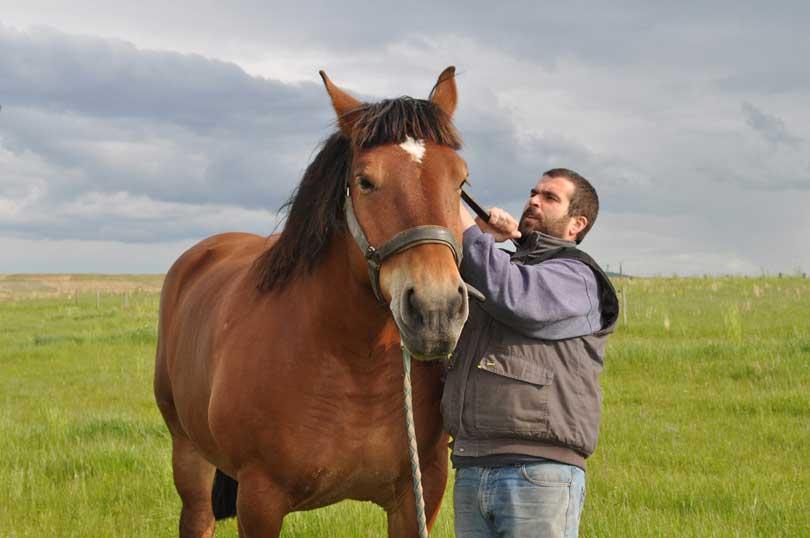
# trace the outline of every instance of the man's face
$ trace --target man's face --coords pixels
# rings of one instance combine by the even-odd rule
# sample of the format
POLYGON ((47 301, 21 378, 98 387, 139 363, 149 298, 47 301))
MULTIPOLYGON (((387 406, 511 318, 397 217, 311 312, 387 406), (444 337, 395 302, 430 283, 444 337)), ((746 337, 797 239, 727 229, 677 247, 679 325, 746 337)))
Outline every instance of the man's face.
POLYGON ((524 237, 535 230, 554 237, 565 239, 574 239, 570 236, 569 229, 573 218, 568 216, 568 212, 571 197, 574 193, 574 185, 568 179, 560 177, 554 178, 543 176, 535 187, 531 190, 530 197, 523 211, 519 224, 519 229, 524 237))

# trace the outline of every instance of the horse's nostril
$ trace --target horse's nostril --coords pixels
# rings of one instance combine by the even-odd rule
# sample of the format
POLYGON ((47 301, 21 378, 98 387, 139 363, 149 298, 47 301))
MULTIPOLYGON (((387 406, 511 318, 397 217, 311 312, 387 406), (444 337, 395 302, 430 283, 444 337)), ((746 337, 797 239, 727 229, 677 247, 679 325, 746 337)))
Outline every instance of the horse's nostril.
POLYGON ((457 293, 453 300, 450 301, 450 311, 451 317, 455 317, 463 312, 465 304, 465 299, 466 289, 463 283, 457 287, 457 293))
POLYGON ((405 298, 406 310, 408 316, 413 324, 419 326, 424 325, 424 319, 421 314, 421 308, 414 288, 411 287, 406 290, 405 298))

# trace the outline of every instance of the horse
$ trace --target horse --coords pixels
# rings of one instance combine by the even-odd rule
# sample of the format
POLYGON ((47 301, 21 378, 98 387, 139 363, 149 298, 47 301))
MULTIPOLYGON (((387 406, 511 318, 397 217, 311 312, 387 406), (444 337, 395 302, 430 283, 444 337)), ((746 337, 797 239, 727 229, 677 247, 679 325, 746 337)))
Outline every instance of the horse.
POLYGON ((204 239, 179 256, 166 275, 161 293, 154 384, 155 399, 171 435, 173 480, 182 503, 178 530, 181 537, 213 537, 217 519, 236 515, 240 537, 277 537, 287 513, 321 507, 347 499, 370 501, 386 510, 389 538, 418 535, 403 412, 401 344, 413 355, 413 402, 428 529, 435 523, 447 481, 447 435, 443 432, 439 408, 442 385, 442 360, 452 352, 468 313, 469 297, 458 270, 461 253, 460 191, 467 177, 466 163, 458 154, 462 141, 451 120, 458 100, 453 66, 441 73, 427 100, 403 97, 372 103, 361 102, 320 73, 337 118, 337 130, 324 141, 286 205, 287 219, 281 233, 265 237, 244 233, 225 233, 204 239))

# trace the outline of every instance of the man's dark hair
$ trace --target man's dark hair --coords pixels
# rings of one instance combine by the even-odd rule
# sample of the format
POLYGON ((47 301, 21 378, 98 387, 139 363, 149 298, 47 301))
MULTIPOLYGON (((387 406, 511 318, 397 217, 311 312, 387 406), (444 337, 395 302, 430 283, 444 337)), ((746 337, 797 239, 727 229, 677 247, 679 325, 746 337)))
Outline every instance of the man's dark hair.
POLYGON ((568 217, 581 216, 586 217, 588 222, 586 226, 575 238, 578 245, 581 242, 592 227, 598 214, 599 206, 599 200, 596 192, 591 183, 578 173, 566 168, 556 168, 546 171, 543 175, 552 178, 557 178, 561 177, 570 181, 575 186, 570 202, 568 213, 568 217))

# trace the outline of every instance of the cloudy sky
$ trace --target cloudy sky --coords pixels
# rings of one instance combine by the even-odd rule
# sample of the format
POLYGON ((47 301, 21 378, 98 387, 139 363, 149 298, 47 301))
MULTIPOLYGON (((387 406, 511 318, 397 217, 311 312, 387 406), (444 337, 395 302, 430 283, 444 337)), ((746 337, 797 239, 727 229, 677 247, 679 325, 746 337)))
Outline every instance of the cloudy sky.
POLYGON ((492 2, 369 4, 365 2, 276 3, 265 1, 197 2, 0 1, 0 272, 164 272, 182 250, 209 234, 237 230, 268 235, 280 220, 276 211, 291 192, 318 145, 333 129, 333 114, 317 73, 324 68, 334 81, 366 100, 403 95, 425 97, 444 66, 457 65, 460 104, 456 117, 472 179, 471 193, 483 203, 518 212, 540 171, 557 166, 572 167, 593 181, 603 207, 594 229, 582 246, 608 267, 639 275, 669 274, 810 272, 810 49, 810 3, 760 3, 761 7, 744 7, 741 2, 651 3, 514 2, 495 8, 492 2))

